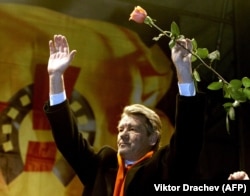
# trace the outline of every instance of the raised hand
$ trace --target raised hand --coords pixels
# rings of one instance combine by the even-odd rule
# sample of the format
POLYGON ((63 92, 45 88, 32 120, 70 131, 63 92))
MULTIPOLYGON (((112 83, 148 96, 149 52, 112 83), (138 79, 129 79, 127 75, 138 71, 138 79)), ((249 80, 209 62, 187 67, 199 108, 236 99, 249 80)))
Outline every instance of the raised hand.
POLYGON ((67 68, 70 64, 73 59, 76 52, 76 50, 74 50, 70 51, 68 43, 66 37, 62 35, 54 35, 54 40, 50 40, 49 42, 50 56, 48 62, 48 71, 49 75, 53 75, 51 74, 58 75, 62 75, 67 68))
POLYGON ((183 39, 181 40, 177 40, 175 46, 172 48, 171 55, 172 60, 176 68, 178 80, 181 83, 188 83, 193 81, 192 75, 192 71, 191 60, 192 54, 188 51, 192 51, 192 45, 191 40, 187 39, 183 39))

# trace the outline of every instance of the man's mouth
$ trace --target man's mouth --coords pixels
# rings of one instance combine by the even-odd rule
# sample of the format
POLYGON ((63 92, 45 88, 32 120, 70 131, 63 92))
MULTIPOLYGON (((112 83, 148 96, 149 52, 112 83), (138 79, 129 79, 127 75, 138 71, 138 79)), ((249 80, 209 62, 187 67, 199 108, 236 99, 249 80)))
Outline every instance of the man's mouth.
POLYGON ((119 143, 119 147, 129 146, 128 145, 130 144, 128 143, 119 143))

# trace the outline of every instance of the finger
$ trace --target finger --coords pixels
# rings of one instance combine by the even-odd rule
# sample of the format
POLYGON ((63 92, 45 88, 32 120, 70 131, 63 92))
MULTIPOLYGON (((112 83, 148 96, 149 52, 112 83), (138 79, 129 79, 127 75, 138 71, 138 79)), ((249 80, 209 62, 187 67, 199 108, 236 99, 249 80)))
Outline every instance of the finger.
POLYGON ((50 39, 49 44, 50 55, 55 53, 56 51, 54 44, 52 40, 51 41, 50 39))
POLYGON ((177 39, 175 46, 174 44, 173 51, 175 53, 177 53, 182 52, 180 51, 184 49, 182 48, 186 46, 184 44, 183 41, 179 40, 178 40, 177 39))
POLYGON ((67 40, 65 36, 62 36, 61 45, 62 49, 61 47, 62 51, 63 52, 64 52, 68 54, 69 52, 69 46, 67 40))
POLYGON ((64 52, 64 36, 60 35, 59 37, 58 35, 58 51, 60 52, 64 52))
POLYGON ((184 39, 179 39, 177 40, 176 41, 177 45, 180 47, 186 47, 186 40, 184 39))
POLYGON ((186 40, 184 39, 180 40, 178 40, 176 50, 182 57, 188 57, 186 56, 190 57, 190 52, 188 48, 188 44, 186 40))
POLYGON ((61 48, 60 44, 61 46, 61 40, 62 36, 60 35, 54 35, 54 44, 56 51, 60 51, 60 46, 61 48))
POLYGON ((192 41, 190 39, 186 39, 187 46, 186 44, 186 46, 189 51, 192 51, 192 41))

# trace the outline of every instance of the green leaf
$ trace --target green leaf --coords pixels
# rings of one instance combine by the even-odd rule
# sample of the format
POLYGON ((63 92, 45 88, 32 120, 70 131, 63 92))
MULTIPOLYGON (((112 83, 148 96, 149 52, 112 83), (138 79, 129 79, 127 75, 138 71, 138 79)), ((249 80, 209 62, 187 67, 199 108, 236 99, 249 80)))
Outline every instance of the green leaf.
POLYGON ((228 89, 228 84, 225 84, 224 82, 223 88, 224 98, 231 98, 230 93, 228 89))
POLYGON ((176 41, 175 43, 175 40, 171 39, 169 42, 169 48, 172 49, 175 45, 176 41))
POLYGON ((234 79, 230 81, 229 84, 232 88, 237 89, 241 88, 242 84, 241 80, 237 79, 234 79))
POLYGON ((199 57, 204 59, 205 57, 206 59, 209 53, 207 48, 198 48, 196 52, 196 53, 199 57))
POLYGON ((228 115, 231 120, 235 120, 235 111, 234 107, 230 107, 228 113, 228 115))
POLYGON ((227 113, 226 118, 226 125, 227 133, 230 134, 230 125, 229 127, 230 123, 229 118, 231 120, 235 120, 235 112, 234 107, 230 107, 227 113))
POLYGON ((223 106, 228 112, 229 108, 233 106, 233 103, 231 102, 227 102, 223 104, 223 106))
POLYGON ((195 62, 197 59, 197 57, 193 55, 191 57, 191 62, 195 62))
POLYGON ((180 31, 178 26, 176 22, 173 21, 171 24, 171 30, 172 36, 177 37, 180 35, 180 31))
POLYGON ((250 100, 250 89, 249 88, 245 88, 244 87, 243 92, 248 99, 250 100))
POLYGON ((183 35, 179 35, 178 34, 177 39, 185 39, 185 36, 183 35))
POLYGON ((192 50, 195 51, 197 50, 198 46, 196 40, 194 38, 191 40, 192 46, 192 50))
POLYGON ((226 118, 226 130, 229 135, 230 135, 230 131, 229 120, 229 115, 227 113, 226 118))
POLYGON ((247 98, 245 94, 246 93, 244 93, 242 88, 238 89, 229 87, 228 89, 231 97, 232 99, 237 100, 241 102, 245 102, 247 98))
POLYGON ((209 84, 207 88, 210 90, 218 90, 222 88, 223 87, 223 83, 220 81, 216 82, 213 82, 209 84))
POLYGON ((242 81, 243 86, 248 88, 249 86, 250 88, 250 79, 248 77, 244 77, 243 76, 242 81))
POLYGON ((212 60, 220 60, 220 52, 217 50, 214 51, 207 55, 209 56, 207 56, 210 60, 214 61, 212 60))
POLYGON ((193 75, 195 80, 199 82, 201 81, 200 76, 197 70, 195 69, 194 68, 193 75))
POLYGON ((230 107, 227 112, 226 119, 226 129, 228 134, 230 134, 230 123, 229 118, 231 120, 235 120, 235 111, 234 107, 230 107))

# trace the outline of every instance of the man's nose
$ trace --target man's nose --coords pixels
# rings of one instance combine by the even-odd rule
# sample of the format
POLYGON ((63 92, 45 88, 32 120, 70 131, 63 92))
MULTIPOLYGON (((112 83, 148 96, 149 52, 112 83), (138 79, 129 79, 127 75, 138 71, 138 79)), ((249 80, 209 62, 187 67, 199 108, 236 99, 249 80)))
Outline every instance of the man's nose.
POLYGON ((128 139, 129 138, 128 131, 124 130, 120 135, 120 137, 124 140, 128 139))

